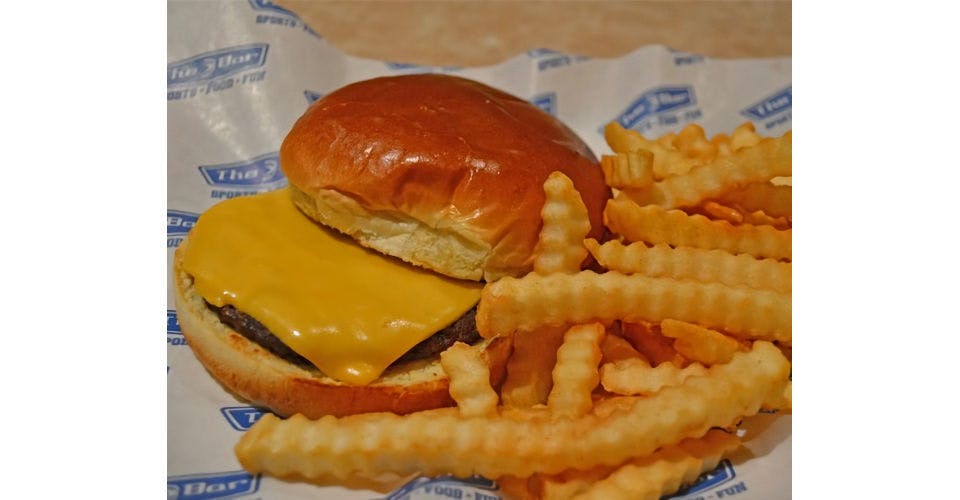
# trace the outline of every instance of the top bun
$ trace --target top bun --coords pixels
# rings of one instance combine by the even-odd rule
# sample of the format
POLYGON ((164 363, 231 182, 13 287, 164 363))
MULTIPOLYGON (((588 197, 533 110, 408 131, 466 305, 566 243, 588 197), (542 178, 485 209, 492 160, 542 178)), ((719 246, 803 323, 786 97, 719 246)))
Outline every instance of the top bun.
POLYGON ((610 193, 593 153, 567 126, 526 101, 480 83, 453 76, 426 74, 377 78, 345 86, 314 103, 294 125, 280 148, 280 161, 299 208, 314 219, 351 236, 365 246, 452 277, 488 281, 507 275, 519 276, 532 270, 533 253, 542 223, 540 213, 545 198, 542 185, 552 171, 561 171, 573 181, 589 212, 594 239, 602 233, 602 209, 610 193))

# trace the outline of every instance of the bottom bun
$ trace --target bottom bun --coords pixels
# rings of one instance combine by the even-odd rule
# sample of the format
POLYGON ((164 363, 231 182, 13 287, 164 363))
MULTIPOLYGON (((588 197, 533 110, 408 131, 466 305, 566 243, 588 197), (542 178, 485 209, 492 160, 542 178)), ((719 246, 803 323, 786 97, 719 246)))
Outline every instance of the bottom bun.
MULTIPOLYGON (((211 375, 232 392, 255 405, 267 407, 283 417, 299 413, 312 419, 327 415, 341 416, 369 412, 389 412, 404 414, 423 410, 455 405, 449 394, 449 381, 437 357, 392 366, 377 380, 367 386, 352 386, 326 376, 316 369, 305 369, 281 359, 222 323, 214 312, 210 310, 193 286, 193 280, 181 268, 181 254, 187 243, 186 239, 177 250, 174 262, 174 274, 176 282, 176 309, 181 330, 192 350, 211 375)), ((504 379, 506 362, 513 348, 509 338, 501 337, 480 342, 473 347, 483 350, 490 369, 490 384, 497 389, 504 379)))

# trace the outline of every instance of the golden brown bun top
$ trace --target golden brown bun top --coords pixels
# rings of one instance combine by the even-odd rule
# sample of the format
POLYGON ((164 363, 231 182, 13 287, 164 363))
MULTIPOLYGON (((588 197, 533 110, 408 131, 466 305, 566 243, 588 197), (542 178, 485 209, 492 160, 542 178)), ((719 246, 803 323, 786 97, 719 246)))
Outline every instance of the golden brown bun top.
POLYGON ((280 149, 281 166, 291 185, 304 194, 297 202, 307 214, 356 238, 361 243, 411 262, 453 276, 475 279, 524 274, 532 268, 532 255, 541 225, 540 212, 544 199, 542 184, 551 172, 558 169, 571 178, 589 210, 593 237, 601 236, 603 204, 610 194, 596 160, 586 145, 561 122, 527 102, 478 82, 452 76, 427 74, 378 78, 348 85, 315 102, 295 124, 280 149), (469 254, 460 262, 459 253, 469 254))

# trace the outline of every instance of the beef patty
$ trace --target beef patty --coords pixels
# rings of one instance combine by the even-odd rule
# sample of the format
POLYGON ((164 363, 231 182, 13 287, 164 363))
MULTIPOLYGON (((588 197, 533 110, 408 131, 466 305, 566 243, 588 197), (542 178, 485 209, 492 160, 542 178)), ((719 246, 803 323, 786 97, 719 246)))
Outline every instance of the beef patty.
MULTIPOLYGON (((258 344, 275 355, 289 362, 305 368, 313 368, 313 365, 286 345, 257 320, 229 305, 219 308, 207 302, 208 307, 217 314, 221 321, 248 339, 258 344)), ((480 338, 476 325, 476 305, 457 320, 416 345, 393 363, 395 365, 436 356, 458 341, 470 344, 477 342, 480 338)))

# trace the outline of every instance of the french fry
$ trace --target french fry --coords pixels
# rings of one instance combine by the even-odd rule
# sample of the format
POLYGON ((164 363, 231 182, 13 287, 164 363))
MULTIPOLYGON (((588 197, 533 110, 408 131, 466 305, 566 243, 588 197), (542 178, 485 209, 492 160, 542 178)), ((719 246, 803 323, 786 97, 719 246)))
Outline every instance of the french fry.
POLYGON ((653 171, 656 179, 662 179, 687 173, 696 166, 702 164, 701 160, 687 157, 679 151, 671 147, 666 147, 658 142, 645 139, 638 131, 624 129, 618 122, 611 122, 605 128, 604 133, 606 141, 613 151, 619 153, 626 153, 643 150, 653 154, 653 171))
POLYGON ((600 343, 605 335, 604 326, 598 323, 572 326, 564 335, 564 340, 557 353, 557 362, 553 372, 553 387, 548 397, 548 407, 556 416, 571 418, 579 417, 587 413, 592 407, 592 391, 599 383, 598 367, 601 357, 600 343))
POLYGON ((716 149, 717 155, 718 157, 725 156, 729 156, 733 151, 730 145, 730 137, 726 134, 722 133, 718 133, 711 138, 710 141, 716 149))
POLYGON ((774 344, 779 348, 780 348, 785 357, 792 362, 792 342, 778 342, 774 344))
POLYGON ((792 229, 792 224, 789 218, 783 217, 772 217, 761 211, 744 213, 744 223, 755 225, 768 225, 780 230, 792 229))
POLYGON ((495 415, 497 410, 498 396, 490 384, 490 375, 489 368, 479 352, 463 342, 457 342, 440 354, 441 365, 449 378, 449 392, 459 408, 461 415, 465 417, 495 415))
POLYGON ((662 335, 675 339, 673 345, 676 350, 686 358, 709 366, 728 362, 741 347, 739 342, 716 331, 698 325, 674 320, 668 319, 661 322, 661 329, 662 335))
POLYGON ((761 407, 763 410, 770 411, 788 411, 792 410, 792 381, 788 380, 781 388, 773 391, 764 402, 761 407))
POLYGON ((584 495, 600 498, 658 498, 679 488, 679 484, 675 485, 678 477, 682 485, 694 481, 699 475, 716 467, 722 457, 740 446, 740 440, 734 435, 718 429, 712 429, 702 438, 686 439, 674 445, 667 446, 648 456, 635 458, 617 467, 601 466, 588 469, 575 469, 552 475, 536 474, 527 479, 508 476, 497 479, 502 491, 516 499, 567 500, 584 495), (669 479, 657 472, 665 468, 672 472, 669 479), (681 460, 688 468, 679 467, 681 460))
POLYGON ((665 387, 679 385, 690 376, 701 376, 706 374, 707 370, 703 365, 695 363, 682 368, 670 362, 661 363, 655 367, 639 358, 625 359, 612 363, 606 363, 600 367, 600 378, 601 384, 606 391, 616 394, 625 395, 648 395, 653 394, 665 387))
POLYGON ((533 477, 534 487, 540 500, 562 500, 571 499, 576 495, 589 489, 591 485, 607 476, 615 469, 605 466, 599 466, 584 471, 574 470, 557 475, 533 477))
POLYGON ((766 182, 777 176, 792 176, 792 133, 788 132, 778 138, 765 138, 755 145, 737 150, 730 156, 719 157, 710 162, 691 169, 686 173, 667 178, 642 189, 630 189, 623 192, 640 205, 656 204, 665 208, 690 207, 750 183, 766 182))
POLYGON ((601 159, 601 167, 603 171, 606 183, 613 188, 644 188, 654 183, 653 166, 653 154, 644 150, 627 152, 614 155, 604 155, 601 159))
POLYGON ((695 123, 691 123, 683 128, 676 136, 672 142, 675 148, 679 150, 688 157, 695 158, 706 161, 712 161, 717 155, 717 149, 715 145, 707 140, 703 128, 699 125, 695 123))
POLYGON ((703 282, 717 282, 733 286, 746 286, 773 290, 784 293, 792 293, 792 264, 769 259, 758 259, 746 254, 734 255, 722 250, 707 250, 689 247, 672 248, 666 245, 647 246, 642 242, 625 245, 613 239, 601 245, 595 240, 586 239, 584 245, 603 268, 629 274, 638 273, 653 277, 668 277, 678 279, 691 279, 703 282))
POLYGON ((626 498, 638 500, 657 500, 666 494, 677 491, 683 484, 690 483, 703 473, 716 467, 724 455, 740 447, 740 440, 734 435, 718 429, 712 429, 701 439, 686 439, 675 445, 668 446, 647 457, 635 459, 622 466, 607 477, 595 483, 573 497, 575 499, 599 499, 626 498))
POLYGON ((640 275, 627 275, 613 271, 601 274, 583 271, 575 275, 557 274, 543 276, 531 273, 522 278, 505 277, 484 287, 478 307, 477 320, 478 331, 485 338, 507 335, 517 330, 531 331, 543 324, 556 325, 618 319, 627 322, 648 321, 657 322, 672 318, 722 330, 740 338, 790 341, 792 328, 792 304, 790 295, 767 290, 667 278, 652 278, 640 275))
POLYGON ((656 142, 666 148, 671 149, 676 149, 674 142, 677 134, 672 132, 667 132, 656 139, 656 142))
POLYGON ((649 361, 651 365, 656 366, 662 363, 670 363, 680 367, 686 366, 689 362, 674 349, 672 339, 662 336, 659 330, 659 324, 648 322, 621 323, 621 334, 641 355, 642 359, 649 361))
POLYGON ((685 207, 680 210, 689 215, 699 215, 705 217, 711 221, 718 222, 723 221, 735 226, 743 223, 745 219, 743 212, 736 207, 723 205, 710 201, 706 201, 701 204, 693 207, 685 207))
POLYGON ((557 474, 544 474, 538 473, 528 478, 519 478, 512 476, 506 476, 498 479, 497 482, 501 489, 510 499, 529 500, 566 500, 589 489, 591 485, 607 477, 618 468, 611 466, 598 466, 586 469, 570 469, 557 474))
POLYGON ((769 182, 754 182, 733 190, 720 194, 717 198, 721 203, 735 205, 748 212, 761 211, 772 218, 783 217, 788 218, 792 217, 792 185, 776 185, 769 182))
POLYGON ((755 132, 755 127, 752 122, 745 122, 734 129, 730 137, 730 143, 731 149, 735 152, 747 147, 754 146, 760 142, 762 138, 755 132))
POLYGON ((525 408, 540 404, 545 404, 553 384, 552 371, 557 359, 557 350, 562 342, 567 329, 565 325, 559 326, 544 326, 533 332, 515 335, 513 341, 513 352, 507 363, 506 370, 507 374, 501 388, 501 400, 505 406, 520 408, 525 408))
POLYGON ((535 489, 534 480, 535 476, 521 478, 513 476, 503 476, 497 480, 497 485, 501 494, 507 498, 513 500, 542 500, 542 495, 538 494, 535 489))
POLYGON ((601 358, 601 363, 608 363, 617 361, 623 359, 639 358, 649 362, 628 340, 618 335, 608 334, 602 340, 600 346, 602 355, 601 358))
POLYGON ((736 254, 746 253, 759 258, 790 259, 792 255, 792 230, 778 230, 772 226, 732 225, 724 221, 713 221, 701 215, 689 215, 680 210, 669 210, 657 205, 639 206, 629 199, 619 196, 608 201, 604 211, 604 220, 609 229, 632 241, 642 241, 654 244, 663 244, 710 249, 720 249, 736 254))
POLYGON ((587 254, 587 250, 580 244, 589 232, 591 228, 587 209, 571 180, 560 172, 554 171, 543 184, 546 199, 541 211, 543 224, 534 256, 534 268, 537 273, 546 274, 558 272, 574 273, 580 270, 581 265, 587 254))
POLYGON ((727 221, 734 225, 744 223, 744 214, 734 207, 725 206, 713 201, 705 201, 700 207, 703 213, 714 219, 727 221))
POLYGON ((691 377, 679 386, 666 388, 649 397, 634 399, 627 408, 602 417, 592 413, 576 419, 528 420, 496 416, 461 418, 456 409, 429 410, 401 416, 392 414, 362 414, 339 418, 329 416, 312 421, 298 414, 283 420, 271 414, 264 415, 240 440, 235 449, 239 461, 250 474, 264 473, 283 478, 368 478, 389 474, 404 475, 418 473, 429 475, 448 473, 461 477, 477 474, 493 479, 506 475, 527 477, 537 472, 552 474, 568 469, 620 464, 633 457, 649 455, 662 446, 705 435, 710 428, 728 426, 743 417, 755 414, 768 395, 788 378, 790 365, 777 348, 767 342, 757 341, 749 353, 738 353, 730 363, 709 368, 707 376, 691 377))

